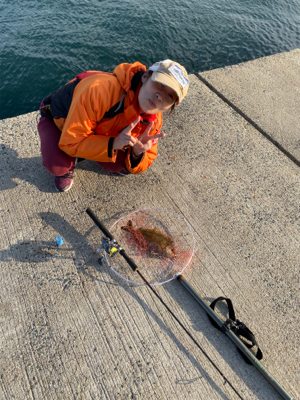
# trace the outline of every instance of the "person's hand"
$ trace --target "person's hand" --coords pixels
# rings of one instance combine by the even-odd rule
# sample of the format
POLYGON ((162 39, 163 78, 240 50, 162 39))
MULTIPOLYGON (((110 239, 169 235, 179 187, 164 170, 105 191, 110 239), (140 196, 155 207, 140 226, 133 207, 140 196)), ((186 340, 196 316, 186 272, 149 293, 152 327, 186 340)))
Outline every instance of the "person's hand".
POLYGON ((152 146, 152 141, 162 137, 166 137, 164 133, 160 133, 150 136, 149 134, 152 128, 154 123, 152 122, 151 122, 146 129, 143 134, 138 137, 138 141, 132 146, 133 148, 133 155, 137 157, 143 153, 149 150, 152 146))
POLYGON ((140 121, 140 117, 139 117, 134 121, 130 124, 130 125, 123 129, 119 135, 114 140, 114 148, 115 150, 125 148, 123 147, 130 146, 134 146, 137 142, 138 144, 139 140, 131 135, 131 132, 134 128, 139 122, 140 121))

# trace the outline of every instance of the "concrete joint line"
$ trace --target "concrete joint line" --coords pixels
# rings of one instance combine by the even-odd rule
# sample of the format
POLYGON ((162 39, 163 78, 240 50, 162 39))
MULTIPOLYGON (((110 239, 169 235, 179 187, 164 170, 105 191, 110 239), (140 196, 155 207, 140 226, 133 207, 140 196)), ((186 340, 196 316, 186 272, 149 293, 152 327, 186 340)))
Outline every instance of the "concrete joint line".
POLYGON ((213 92, 221 99, 226 103, 235 111, 240 115, 266 138, 274 145, 286 156, 299 167, 300 167, 300 161, 296 158, 279 143, 275 140, 265 131, 250 118, 242 111, 237 107, 221 93, 214 87, 204 78, 199 74, 195 76, 197 76, 199 80, 203 83, 213 92))

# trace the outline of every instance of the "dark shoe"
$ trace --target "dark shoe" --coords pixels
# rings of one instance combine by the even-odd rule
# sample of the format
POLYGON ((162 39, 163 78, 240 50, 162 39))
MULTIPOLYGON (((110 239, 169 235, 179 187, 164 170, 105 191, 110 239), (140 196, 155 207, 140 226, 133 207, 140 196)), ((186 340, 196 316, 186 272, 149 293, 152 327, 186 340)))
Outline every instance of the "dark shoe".
POLYGON ((69 171, 68 173, 60 177, 56 176, 54 181, 55 185, 57 191, 61 192, 65 192, 69 190, 71 187, 73 183, 73 176, 74 172, 73 171, 69 171))

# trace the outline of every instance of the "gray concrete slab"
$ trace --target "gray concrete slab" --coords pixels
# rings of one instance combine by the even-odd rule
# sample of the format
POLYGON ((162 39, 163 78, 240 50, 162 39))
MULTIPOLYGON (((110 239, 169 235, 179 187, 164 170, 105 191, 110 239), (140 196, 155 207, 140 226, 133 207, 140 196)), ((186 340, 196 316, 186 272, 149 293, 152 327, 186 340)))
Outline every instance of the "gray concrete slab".
MULTIPOLYGON (((299 191, 300 185, 299 171, 295 164, 202 83, 192 74, 190 94, 173 116, 166 118, 164 127, 167 137, 160 141, 159 156, 149 171, 139 176, 124 177, 106 174, 94 163, 86 161, 77 167, 74 185, 69 192, 63 194, 54 192, 52 177, 42 168, 36 125, 36 112, 1 121, 1 182, 0 201, 1 239, 0 260, 1 266, 0 399, 233 399, 237 397, 203 355, 146 287, 127 284, 105 265, 99 266, 97 249, 102 235, 84 211, 89 206, 109 227, 116 219, 144 206, 168 209, 183 215, 191 225, 196 241, 196 251, 185 277, 207 302, 221 295, 232 299, 237 315, 255 334, 264 354, 263 365, 295 399, 300 398, 299 319, 299 191), (64 247, 55 247, 55 238, 59 233, 64 239, 64 247)), ((157 287, 157 291, 245 399, 281 399, 274 390, 254 368, 245 364, 230 341, 210 325, 204 312, 176 280, 157 287)))
POLYGON ((300 49, 296 49, 292 51, 258 59, 251 61, 210 71, 201 72, 199 76, 211 85, 216 90, 256 124, 267 135, 281 148, 285 151, 300 164, 300 146, 299 123, 300 97, 300 49))

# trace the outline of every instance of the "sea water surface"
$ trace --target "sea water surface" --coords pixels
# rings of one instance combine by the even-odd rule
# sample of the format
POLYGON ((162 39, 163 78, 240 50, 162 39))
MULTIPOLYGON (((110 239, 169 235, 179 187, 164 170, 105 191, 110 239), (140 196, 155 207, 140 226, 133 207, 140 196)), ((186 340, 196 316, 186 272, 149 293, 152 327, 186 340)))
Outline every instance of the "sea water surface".
POLYGON ((11 117, 38 109, 41 99, 70 80, 77 74, 85 70, 93 70, 112 71, 118 63, 140 61, 148 66, 157 61, 168 58, 172 59, 184 65, 190 74, 238 63, 300 47, 300 0, 153 0, 149 1, 133 0, 51 0, 0 0, 0 119, 11 117))

